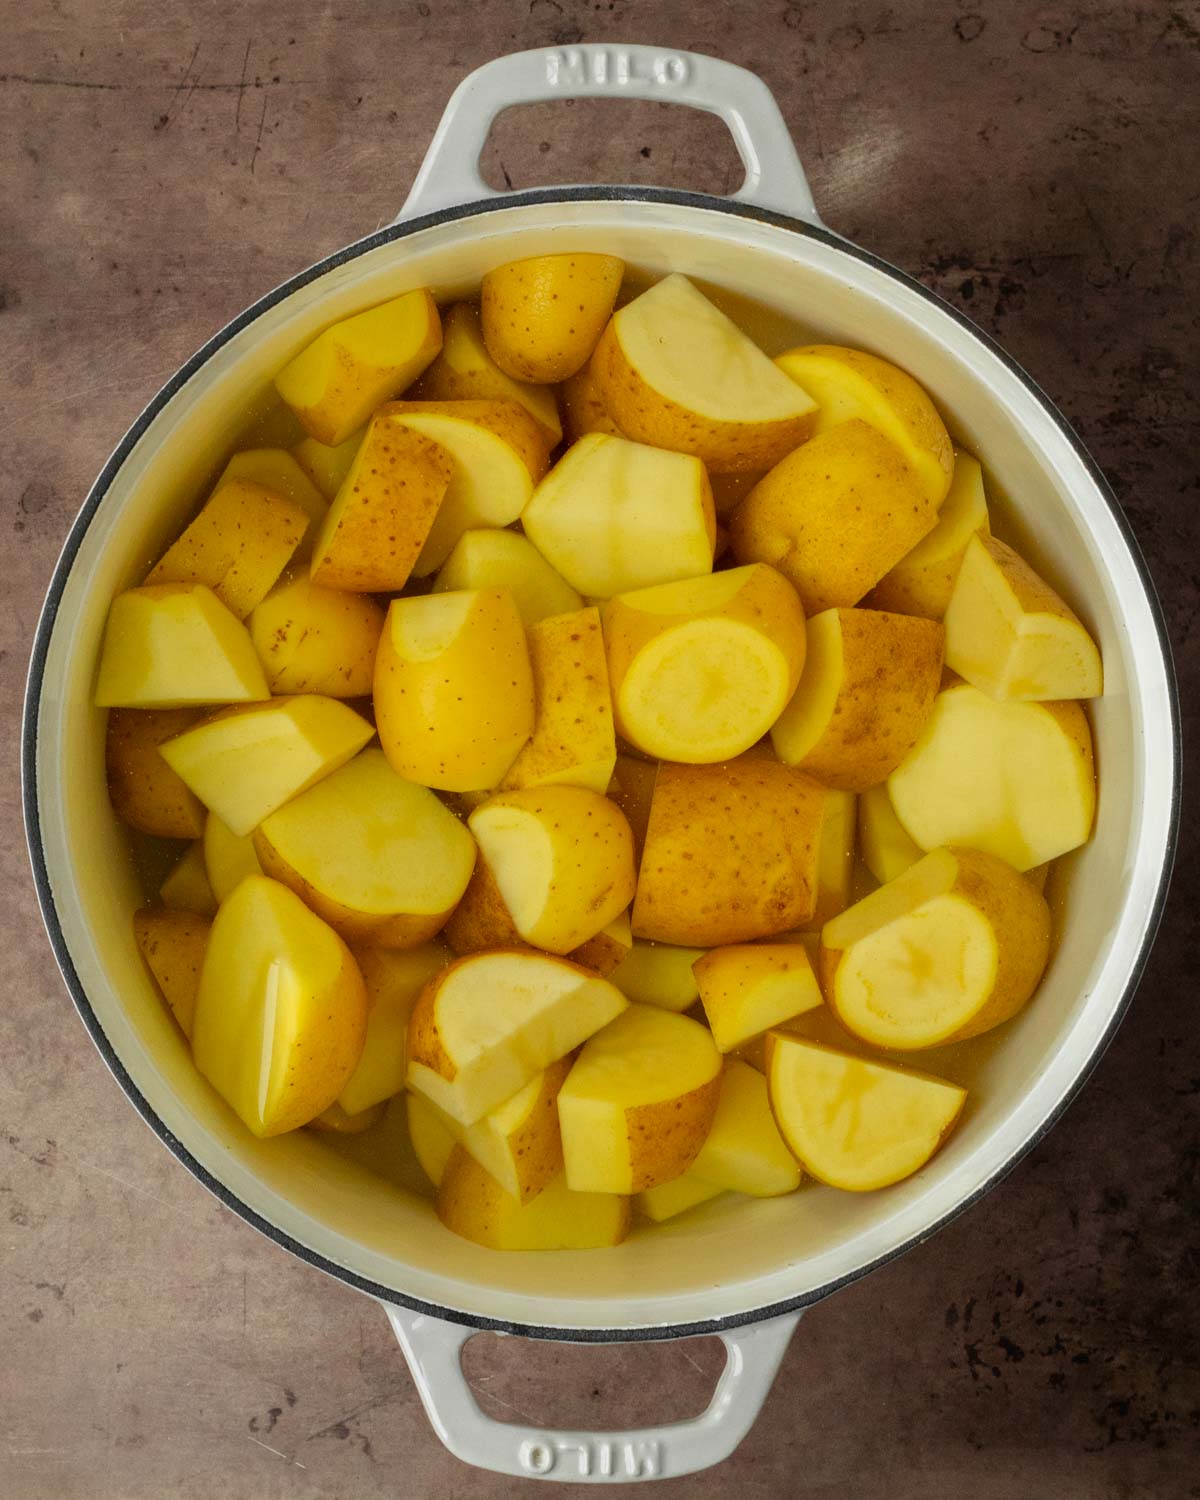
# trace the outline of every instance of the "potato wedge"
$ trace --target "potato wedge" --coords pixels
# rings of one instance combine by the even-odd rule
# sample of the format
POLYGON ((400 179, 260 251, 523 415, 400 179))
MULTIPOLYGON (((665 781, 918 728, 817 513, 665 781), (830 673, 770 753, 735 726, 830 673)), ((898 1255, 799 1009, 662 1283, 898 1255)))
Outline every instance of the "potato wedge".
POLYGON ((716 527, 710 485, 703 465, 697 458, 662 450, 603 433, 591 433, 575 443, 538 485, 522 514, 523 528, 536 547, 574 588, 590 598, 607 598, 618 593, 711 572, 716 527))
POLYGON ((612 313, 624 272, 624 261, 610 255, 574 252, 534 257, 502 265, 484 274, 481 287, 481 328, 488 352, 501 370, 518 380, 550 384, 570 377, 587 363, 612 313))
POLYGON ((975 533, 989 534, 990 526, 981 466, 975 458, 959 449, 955 451, 953 476, 934 528, 878 581, 866 601, 871 608, 938 619, 943 619, 967 545, 975 533))
POLYGON ((732 759, 758 742, 785 709, 800 683, 806 648, 805 618, 796 592, 783 576, 768 565, 753 565, 618 595, 604 607, 603 622, 616 726, 624 738, 646 754, 676 762, 707 763, 732 759))
POLYGON ((916 745, 887 782, 892 805, 901 824, 923 851, 948 845, 978 848, 997 855, 1024 872, 1083 844, 1090 835, 1095 813, 1096 787, 1090 729, 1084 712, 1075 701, 1037 703, 998 702, 967 683, 943 689, 916 745))
POLYGON ((423 785, 458 792, 485 790, 498 784, 533 731, 535 721, 533 680, 525 629, 508 590, 485 588, 392 601, 376 658, 374 700, 380 742, 396 772, 423 785))
POLYGON ((628 912, 623 912, 598 932, 570 952, 567 956, 578 963, 594 970, 603 977, 610 978, 626 959, 631 951, 633 942, 628 912))
POLYGON ((436 1200, 437 1215, 448 1230, 491 1249, 513 1251, 582 1250, 615 1246, 627 1236, 631 1220, 628 1198, 610 1194, 572 1192, 561 1175, 525 1205, 510 1194, 461 1146, 456 1146, 446 1165, 436 1200))
POLYGON ((883 781, 913 747, 932 709, 942 677, 943 631, 938 621, 863 609, 830 609, 808 620, 808 652, 798 688, 771 728, 771 741, 781 762, 799 767, 827 786, 857 792, 883 781))
POLYGON ((451 961, 451 954, 439 943, 430 943, 404 951, 362 947, 352 950, 366 987, 368 1010, 363 1047, 357 1064, 338 1097, 338 1107, 355 1119, 403 1090, 407 1065, 407 1035, 412 1010, 424 985, 451 961))
POLYGON ((715 948, 697 960, 692 969, 714 1042, 722 1053, 728 1053, 766 1031, 822 1005, 822 994, 806 947, 799 943, 760 943, 715 948))
POLYGON ((659 1007, 672 1012, 686 1012, 699 998, 699 988, 694 972, 694 964, 706 954, 703 948, 677 946, 634 939, 628 954, 610 976, 613 982, 630 1001, 659 1007))
POLYGON ((293 555, 297 560, 307 558, 311 551, 313 540, 324 522, 328 512, 328 504, 325 496, 293 454, 284 448, 264 447, 240 451, 232 455, 214 487, 214 493, 230 480, 246 480, 272 491, 300 508, 308 518, 308 525, 293 555))
POLYGON ((358 1061, 365 1032, 367 1008, 365 986, 350 951, 336 933, 281 884, 259 876, 249 876, 225 899, 213 923, 196 1001, 192 1040, 196 1066, 254 1134, 266 1138, 305 1124, 333 1104, 358 1061))
POLYGON ((217 903, 223 903, 246 876, 263 874, 251 837, 235 835, 214 812, 210 812, 206 820, 203 842, 205 869, 210 888, 217 903))
POLYGON ((365 432, 365 426, 352 433, 344 442, 334 446, 328 446, 311 437, 304 437, 290 450, 303 471, 327 501, 332 501, 350 470, 365 432))
POLYGON ((456 1135, 446 1116, 419 1093, 409 1092, 405 1100, 409 1138, 415 1155, 422 1169, 435 1187, 439 1185, 445 1173, 447 1164, 457 1145, 456 1135))
POLYGON ((203 835, 205 807, 160 755, 159 746, 195 723, 200 713, 198 709, 142 710, 117 708, 109 712, 106 734, 106 780, 113 809, 126 824, 157 837, 194 839, 203 835))
POLYGON ((734 555, 740 563, 767 562, 779 569, 796 587, 808 616, 833 607, 849 607, 859 602, 873 585, 935 526, 938 512, 896 446, 866 423, 852 418, 793 450, 765 475, 731 515, 728 522, 734 555))
POLYGON ((603 433, 621 437, 620 429, 608 414, 603 401, 593 364, 590 360, 581 369, 563 383, 562 390, 563 434, 570 445, 589 433, 603 433))
POLYGON ((263 871, 288 886, 349 942, 383 948, 416 948, 439 931, 466 888, 477 856, 471 835, 432 792, 397 775, 380 750, 372 746, 262 820, 253 838, 263 871))
POLYGON ((967 1095, 965 1089, 941 1079, 853 1056, 787 1033, 773 1030, 767 1037, 767 1082, 772 1109, 785 1144, 806 1171, 828 1185, 850 1191, 869 1191, 896 1183, 923 1167, 947 1138, 958 1119, 967 1095))
POLYGON ((869 871, 881 885, 893 880, 922 858, 924 852, 908 834, 893 809, 887 783, 881 783, 864 792, 859 799, 859 847, 862 858, 869 871))
POLYGON ((478 529, 462 533, 434 582, 434 592, 488 588, 505 588, 509 590, 528 630, 545 618, 579 611, 583 599, 551 566, 526 537, 516 532, 500 529, 478 529))
POLYGON ((817 415, 817 404, 769 360, 755 344, 683 275, 667 276, 615 313, 596 349, 593 365, 604 406, 623 433, 637 441, 696 455, 714 472, 767 470, 811 434, 817 415))
POLYGON ((566 1055, 623 1011, 627 1003, 615 987, 581 966, 552 955, 521 950, 478 953, 457 960, 430 980, 418 999, 410 1021, 407 1083, 461 1124, 468 1125, 507 1100, 546 1067, 566 1055))
POLYGON ((414 290, 331 325, 288 363, 275 379, 276 389, 286 404, 291 407, 309 435, 326 446, 337 447, 363 425, 380 404, 399 394, 431 363, 443 345, 439 312, 430 292, 414 290))
POLYGON ((827 924, 823 931, 820 964, 823 991, 845 1029, 874 1046, 913 1051, 978 1035, 1010 1019, 1026 1004, 1041 978, 1049 952, 1050 916, 1046 902, 1030 881, 993 854, 963 848, 934 850, 896 878, 827 924))
POLYGON ((372 692, 375 656, 386 616, 375 600, 357 592, 323 587, 303 574, 277 586, 252 612, 247 623, 272 693, 284 695, 314 693, 335 698, 364 697, 372 692))
POLYGON ((801 1180, 800 1168, 780 1134, 771 1109, 765 1077, 744 1061, 727 1058, 722 1072, 717 1106, 711 1127, 688 1173, 721 1189, 741 1192, 756 1197, 775 1197, 795 1191, 801 1180))
POLYGON ((215 916, 217 901, 207 874, 204 852, 204 842, 202 836, 191 844, 163 881, 159 891, 159 898, 163 906, 169 909, 188 911, 207 917, 215 916))
POLYGON ((209 919, 190 910, 159 908, 145 908, 134 914, 135 939, 146 963, 183 1034, 190 1039, 202 967, 212 924, 209 919))
POLYGON ((633 1200, 634 1207, 653 1222, 661 1223, 721 1195, 722 1189, 699 1178, 693 1171, 689 1170, 672 1179, 637 1194, 633 1200))

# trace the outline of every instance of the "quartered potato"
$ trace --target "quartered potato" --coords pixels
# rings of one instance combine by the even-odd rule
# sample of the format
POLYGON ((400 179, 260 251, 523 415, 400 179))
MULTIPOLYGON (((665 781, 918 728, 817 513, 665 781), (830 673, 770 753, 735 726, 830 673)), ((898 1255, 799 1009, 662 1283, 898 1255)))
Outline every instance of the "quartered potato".
POLYGON ((934 528, 876 583, 866 602, 873 608, 939 619, 944 617, 968 542, 978 533, 990 534, 989 516, 981 466, 972 456, 958 449, 954 456, 954 472, 934 528))

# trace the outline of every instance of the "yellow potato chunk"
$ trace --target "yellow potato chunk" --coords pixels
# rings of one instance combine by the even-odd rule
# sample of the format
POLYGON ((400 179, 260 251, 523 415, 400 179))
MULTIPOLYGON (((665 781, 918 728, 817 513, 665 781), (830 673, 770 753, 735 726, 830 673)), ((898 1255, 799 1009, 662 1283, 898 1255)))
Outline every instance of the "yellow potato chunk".
POLYGON ((996 698, 1008 700, 1059 700, 1100 696, 1103 686, 1100 653, 1086 629, 1069 607, 1010 546, 991 536, 977 535, 968 543, 945 617, 947 665, 967 681, 996 698))
POLYGON ((351 467, 365 433, 365 427, 353 433, 343 442, 335 446, 325 445, 310 437, 305 437, 296 444, 291 451, 300 467, 325 499, 329 502, 335 497, 351 467))
POLYGON ((534 729, 534 687, 526 634, 516 607, 507 589, 458 591, 392 601, 376 658, 374 701, 379 737, 388 759, 399 774, 423 785, 461 793, 497 786, 534 729))
POLYGON ((224 482, 145 578, 146 585, 199 584, 207 586, 241 620, 268 594, 296 551, 310 524, 304 509, 272 490, 242 478, 224 482))
POLYGON ((109 713, 106 736, 106 776, 112 808, 126 824, 157 837, 194 839, 203 835, 205 808, 160 755, 159 746, 195 723, 200 711, 195 709, 152 710, 114 709, 109 713))
POLYGON ((853 1056, 782 1031, 768 1033, 766 1073, 771 1105, 783 1139, 802 1167, 821 1183, 851 1191, 869 1191, 896 1183, 925 1165, 954 1128, 966 1098, 966 1090, 942 1079, 853 1056))
POLYGON ((530 1201, 524 1204, 507 1192, 463 1147, 457 1146, 446 1163, 435 1206, 442 1223, 454 1233, 492 1249, 514 1251, 579 1250, 610 1247, 620 1243, 628 1234, 631 1218, 628 1198, 611 1194, 572 1192, 561 1175, 530 1201))
POLYGON ((336 1101, 308 1123, 315 1130, 341 1135, 359 1135, 377 1125, 384 1115, 384 1106, 379 1104, 358 1113, 349 1113, 336 1101))
POLYGON ((451 1156, 456 1151, 456 1137, 444 1114, 418 1093, 409 1093, 405 1100, 410 1143, 422 1169, 435 1187, 440 1184, 451 1156))
POLYGON ((823 788, 802 773, 763 758, 745 758, 721 766, 662 765, 658 772, 632 916, 634 936, 685 946, 712 946, 764 937, 800 926, 811 918, 817 893, 817 870, 824 803, 823 788))
POLYGON ((947 494, 953 469, 953 448, 947 431, 929 395, 909 374, 889 362, 864 351, 832 345, 812 345, 791 350, 777 357, 775 363, 816 401, 819 407, 814 436, 851 419, 862 419, 896 444, 913 470, 934 506, 940 506, 947 494))
POLYGON ((721 1053, 728 1053, 760 1034, 822 1004, 822 995, 805 945, 790 943, 732 945, 713 949, 695 962, 694 975, 714 1041, 721 1053))
POLYGON ((210 918, 217 911, 217 901, 207 874, 203 838, 198 838, 188 848, 163 881, 159 893, 159 898, 164 907, 196 913, 210 918))
POLYGON ((537 423, 551 448, 561 441, 563 433, 554 392, 545 386, 514 378, 501 369, 489 353, 484 340, 479 310, 471 303, 461 302, 452 306, 443 317, 443 346, 441 352, 425 372, 411 393, 416 400, 513 400, 523 406, 537 423))
POLYGON ((97 706, 160 709, 264 699, 269 690, 249 632, 205 585, 168 584, 131 589, 117 596, 110 609, 101 656, 95 700, 97 706))
POLYGON ((431 943, 402 952, 364 947, 353 951, 366 988, 368 1011, 362 1051, 357 1064, 338 1096, 338 1106, 350 1117, 357 1118, 403 1090, 407 1064, 407 1034, 412 1010, 424 985, 451 961, 449 952, 439 944, 431 943))
POLYGON ((1038 703, 998 702, 969 684, 958 684, 940 692, 918 742, 887 782, 891 803, 905 831, 925 852, 946 845, 974 847, 997 855, 1024 872, 1083 844, 1090 835, 1095 812, 1096 790, 1091 735, 1086 716, 1076 701, 1038 703))
POLYGON ((375 734, 371 725, 341 702, 316 695, 301 695, 223 710, 162 745, 161 755, 199 799, 220 817, 235 835, 245 836, 281 805, 348 761, 375 734))
POLYGON ((552 955, 527 951, 480 952, 457 960, 429 981, 419 997, 410 1019, 407 1085, 423 1094, 459 1124, 469 1125, 513 1096, 539 1072, 566 1055, 626 1009, 626 1001, 612 984, 577 964, 552 955))
POLYGON ((558 1096, 558 1106, 567 1183, 577 1191, 638 1193, 679 1175, 692 1164, 712 1124, 720 1089, 721 1058, 706 1028, 688 1018, 651 1006, 632 1005, 585 1044, 558 1096))
POLYGON ((856 840, 857 798, 854 793, 827 788, 818 849, 817 878, 817 895, 813 913, 807 926, 816 929, 850 904, 854 873, 856 840))
POLYGON ((699 998, 699 987, 693 970, 695 964, 706 952, 705 948, 676 946, 634 939, 628 954, 610 976, 613 982, 630 1001, 659 1007, 667 1011, 680 1012, 688 1010, 699 998))
POLYGON ((655 1223, 663 1222, 721 1195, 723 1189, 702 1180, 691 1170, 636 1195, 633 1201, 638 1211, 655 1223))
POLYGON ((603 401, 593 363, 590 359, 581 369, 563 383, 562 390, 563 428, 567 443, 573 443, 590 432, 621 436, 620 430, 608 414, 603 401))
POLYGON ((801 1171, 781 1135, 772 1114, 765 1077, 748 1064, 735 1058, 726 1060, 722 1074, 717 1106, 710 1130, 688 1172, 724 1190, 738 1191, 756 1197, 774 1197, 794 1191, 800 1185, 801 1171))
POLYGON ((937 510, 895 444, 858 418, 832 428, 792 451, 757 483, 729 518, 732 549, 739 562, 766 561, 777 568, 796 586, 807 615, 854 604, 937 523, 937 510))
POLYGON ((765 471, 810 435, 817 415, 817 404, 789 378, 726 316, 682 274, 666 277, 615 313, 596 350, 593 365, 603 403, 620 430, 636 441, 696 455, 714 472, 765 471))
POLYGON ((247 876, 263 874, 251 837, 235 835, 215 813, 210 812, 207 817, 203 842, 203 850, 207 880, 217 903, 223 902, 247 876))
POLYGON ((748 749, 764 735, 787 706, 800 681, 806 646, 805 618, 796 592, 783 576, 768 565, 753 565, 618 595, 606 605, 603 618, 616 725, 623 737, 642 752, 671 761, 698 763, 728 760, 748 749))
POLYGON ((372 689, 375 657, 384 622, 384 612, 374 600, 362 594, 320 586, 303 574, 277 586, 252 612, 247 624, 273 694, 315 693, 335 698, 367 697, 372 689))
POLYGON ((943 629, 936 621, 863 609, 830 609, 808 620, 808 652, 799 686, 771 729, 771 741, 781 762, 798 766, 829 787, 859 792, 885 779, 913 747, 929 715, 942 678, 943 629))
POLYGON ((539 256, 502 265, 484 274, 481 289, 482 333, 490 355, 504 372, 519 380, 550 384, 575 374, 589 359, 610 317, 624 274, 624 262, 615 256, 576 252, 539 256))
POLYGON ((830 1005, 848 1031, 875 1046, 909 1051, 975 1036, 1011 1018, 1025 1005, 1039 982, 1049 953, 1050 917, 1046 902, 1030 881, 994 855, 967 849, 938 849, 827 924, 822 933, 821 964, 822 987, 830 1005))
POLYGON ((522 514, 522 525, 535 546, 574 588, 591 598, 606 598, 625 591, 711 572, 715 532, 711 489, 703 464, 691 455, 673 453, 603 433, 591 433, 575 443, 540 483, 522 514))
POLYGON ((516 532, 500 529, 478 529, 463 533, 438 574, 434 586, 434 592, 487 588, 505 588, 509 590, 527 628, 549 617, 577 612, 582 606, 582 598, 551 566, 526 537, 516 532))
POLYGON ((633 942, 628 912, 623 912, 598 932, 567 955, 574 961, 592 969, 604 977, 609 979, 631 953, 633 942))
POLYGON ((909 835, 893 809, 887 783, 880 783, 862 794, 859 804, 859 847, 862 858, 869 871, 881 885, 892 881, 920 859, 924 852, 909 835))
POLYGON ((365 1033, 367 1002, 362 977, 345 943, 288 889, 261 876, 246 878, 223 903, 213 923, 196 1002, 192 1041, 196 1066, 254 1134, 266 1138, 305 1124, 333 1104, 358 1061, 365 1033))
POLYGON ((381 404, 403 391, 432 361, 441 348, 442 334, 437 306, 428 290, 415 290, 334 324, 318 336, 277 375, 274 383, 280 396, 293 410, 309 435, 324 445, 335 447, 349 438, 381 404))
POLYGON ((307 557, 311 551, 313 539, 326 518, 328 508, 325 496, 293 454, 286 449, 266 447, 240 451, 231 456, 213 491, 218 491, 230 480, 246 480, 274 492, 301 509, 308 518, 308 524, 294 555, 297 559, 307 557))
POLYGON ((444 937, 452 951, 460 957, 489 948, 519 948, 528 946, 518 931, 486 859, 481 857, 476 862, 473 874, 465 892, 445 926, 444 937))
POLYGON ((427 539, 454 473, 452 458, 438 443, 381 415, 371 421, 349 471, 333 501, 313 549, 311 576, 316 584, 362 592, 390 592, 402 590, 427 539))
POLYGON ((264 872, 286 884, 349 942, 384 948, 415 948, 438 932, 468 885, 477 852, 470 834, 432 792, 397 775, 378 748, 368 748, 263 819, 255 834, 255 848, 264 872))
POLYGON ((877 582, 868 600, 872 608, 939 619, 944 617, 967 545, 976 533, 989 534, 989 518, 981 466, 975 458, 960 450, 955 450, 953 478, 933 529, 877 582))
POLYGON ((535 694, 535 723, 533 733, 502 780, 501 787, 514 789, 564 783, 606 793, 617 762, 613 709, 599 610, 592 608, 545 618, 530 628, 528 638, 535 694))
POLYGON ((187 909, 145 908, 134 914, 134 933, 139 949, 180 1029, 190 1040, 202 966, 212 924, 206 917, 187 909))

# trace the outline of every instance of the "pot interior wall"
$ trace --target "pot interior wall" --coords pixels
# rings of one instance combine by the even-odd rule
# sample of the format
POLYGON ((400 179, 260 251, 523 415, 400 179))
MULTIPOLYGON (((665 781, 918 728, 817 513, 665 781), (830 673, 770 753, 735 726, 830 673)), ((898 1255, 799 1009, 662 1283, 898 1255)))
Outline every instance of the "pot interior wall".
POLYGON ((64 590, 46 665, 38 753, 40 814, 53 894, 71 957, 98 1021, 138 1092, 199 1163, 230 1192, 301 1245, 379 1286, 471 1315, 564 1328, 652 1327, 730 1316, 816 1291, 908 1243, 992 1178, 1052 1112, 1108 1028, 1127 984, 1155 898, 1170 814, 1167 686, 1152 619, 1134 563, 1081 458, 1025 384, 955 319, 888 274, 818 238, 700 206, 599 200, 514 206, 427 228, 351 258, 267 308, 216 351, 157 415, 115 476, 86 533, 64 590), (490 1254, 443 1231, 423 1196, 400 1129, 382 1159, 387 1180, 310 1133, 256 1143, 193 1070, 187 1049, 153 990, 132 940, 130 914, 142 899, 126 837, 109 810, 103 779, 102 715, 89 706, 107 604, 117 590, 138 582, 149 562, 186 519, 266 392, 273 372, 323 324, 410 287, 431 284, 442 297, 471 288, 492 264, 557 248, 616 251, 650 276, 678 269, 754 302, 753 331, 775 350, 801 333, 872 349, 905 365, 932 392, 958 439, 983 459, 1004 532, 1031 548, 1099 637, 1106 664, 1107 692, 1093 714, 1102 786, 1097 834, 1060 881, 1060 941, 1043 988, 1025 1014, 968 1055, 974 1087, 963 1125, 927 1170, 884 1194, 854 1196, 814 1187, 773 1203, 724 1199, 607 1252, 531 1256, 490 1254))

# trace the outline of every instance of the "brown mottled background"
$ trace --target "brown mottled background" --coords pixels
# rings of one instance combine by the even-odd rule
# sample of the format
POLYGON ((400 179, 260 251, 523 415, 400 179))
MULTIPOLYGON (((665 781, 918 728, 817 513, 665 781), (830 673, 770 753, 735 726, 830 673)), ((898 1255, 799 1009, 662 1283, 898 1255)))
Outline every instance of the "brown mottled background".
MULTIPOLYGON (((1 0, 0 17, 0 672, 5 800, 0 832, 5 917, 0 952, 0 1489, 4 1500, 533 1495, 533 1485, 464 1469, 434 1439, 378 1307, 280 1252, 216 1204, 139 1124, 75 1019, 44 940, 26 867, 18 809, 18 719, 29 640, 56 552, 96 470, 144 401, 207 336, 270 285, 395 215, 452 86, 495 53, 580 39, 644 41, 719 53, 764 75, 788 116, 827 222, 924 279, 1005 343, 1065 409, 1112 478, 1160 582, 1193 728, 1198 670, 1197 342, 1200 9, 1193 0, 1096 3, 657 0, 357 0, 299 5, 267 0, 1 0)), ((1165 929, 1129 1020, 1084 1095, 1046 1142, 985 1202, 926 1246, 812 1311, 755 1430, 723 1470, 663 1486, 673 1494, 871 1500, 1116 1500, 1200 1495, 1200 1060, 1193 809, 1165 929)), ((502 120, 487 154, 496 185, 609 179, 725 190, 736 183, 735 156, 718 123, 656 105, 542 107, 502 120)), ((470 1374, 497 1414, 582 1423, 678 1416, 702 1406, 718 1359, 710 1344, 612 1351, 516 1346, 487 1337, 471 1346, 470 1374)))

